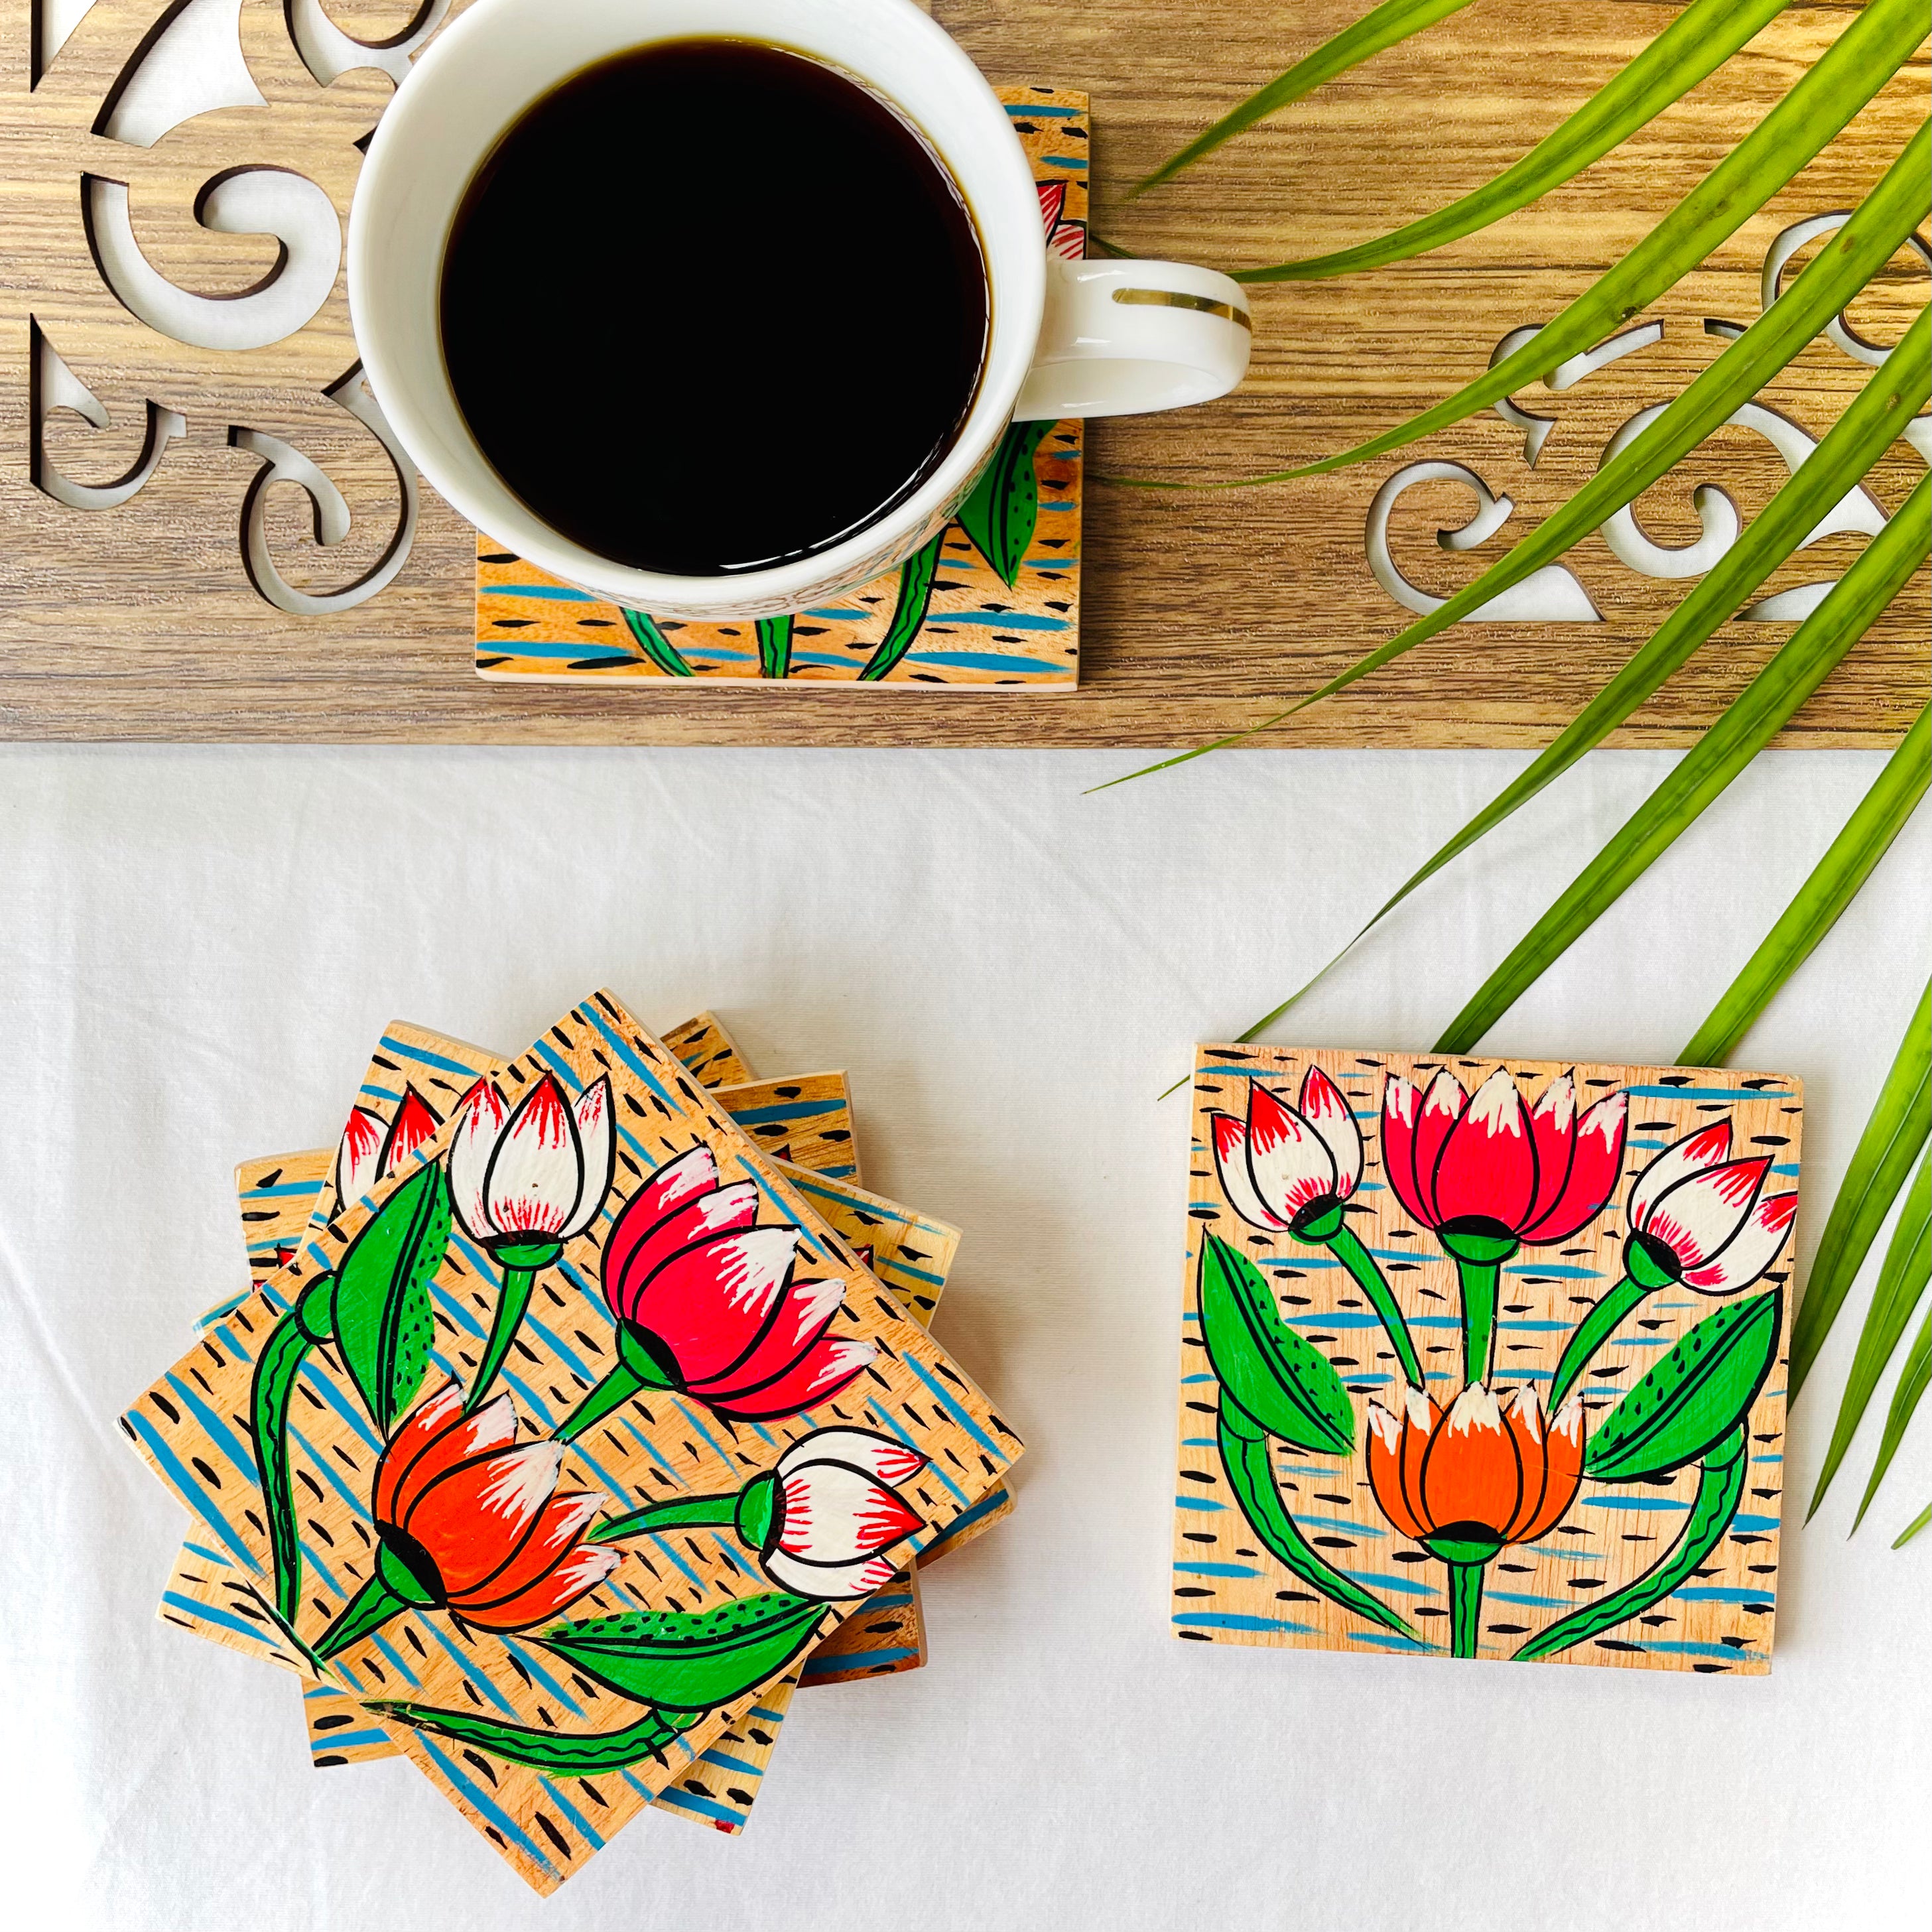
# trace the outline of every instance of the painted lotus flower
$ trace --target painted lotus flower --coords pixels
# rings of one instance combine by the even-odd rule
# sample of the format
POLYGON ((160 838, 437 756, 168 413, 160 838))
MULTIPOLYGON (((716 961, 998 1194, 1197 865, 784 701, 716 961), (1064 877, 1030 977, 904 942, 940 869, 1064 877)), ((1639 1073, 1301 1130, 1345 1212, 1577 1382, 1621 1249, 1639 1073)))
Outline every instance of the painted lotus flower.
POLYGON ((1634 1280, 1648 1288, 1678 1283, 1708 1296, 1728 1296, 1762 1277, 1778 1256, 1796 1214, 1796 1191, 1767 1195, 1762 1191, 1772 1164, 1769 1156, 1731 1159, 1732 1126, 1726 1118, 1666 1148, 1637 1177, 1629 1196, 1626 1264, 1634 1280))
POLYGON ((1296 1107, 1289 1107, 1258 1080, 1250 1082, 1246 1119, 1217 1113, 1212 1116, 1213 1151, 1223 1192, 1240 1218, 1259 1228, 1301 1233, 1339 1221, 1339 1210, 1359 1185, 1364 1161, 1361 1137, 1348 1102, 1331 1079, 1318 1066, 1311 1065, 1304 1076, 1296 1107))
POLYGON ((518 1418, 507 1394, 464 1415, 461 1389, 452 1379, 418 1406, 396 1431, 377 1462, 370 1510, 379 1540, 376 1572, 321 1640, 319 1654, 334 1655, 406 1607, 446 1609, 472 1626, 499 1632, 522 1629, 554 1616, 601 1583, 622 1561, 620 1552, 586 1544, 584 1534, 604 1498, 597 1491, 557 1491, 562 1449, 550 1441, 517 1444, 518 1418))
POLYGON ((1513 1075, 1500 1068, 1472 1096, 1449 1069, 1443 1068, 1421 1096, 1402 1076, 1390 1074, 1385 1082, 1382 1119, 1383 1162, 1389 1184, 1409 1216, 1439 1234, 1460 1234, 1504 1246, 1553 1244, 1575 1235, 1610 1202, 1620 1176, 1628 1116, 1628 1096, 1620 1089, 1579 1113, 1574 1080, 1566 1072, 1551 1081, 1533 1107, 1526 1107, 1513 1075))
POLYGON ((922 1526, 923 1520, 896 1488, 927 1466, 922 1454, 882 1436, 849 1428, 814 1431, 788 1449, 770 1474, 754 1478, 739 1497, 735 1513, 738 1532, 776 1584, 799 1595, 826 1600, 871 1595, 891 1579, 898 1566, 884 1552, 922 1526))
POLYGON ((1408 1388, 1400 1416, 1372 1402, 1368 1412, 1367 1459, 1372 1489, 1382 1513, 1396 1528, 1452 1562, 1484 1559, 1502 1545, 1534 1541, 1552 1528, 1572 1504, 1581 1483, 1585 1449, 1581 1403, 1572 1398, 1546 1424, 1534 1390, 1519 1386, 1498 1398, 1488 1388, 1474 1383, 1465 1388, 1448 1411, 1420 1390, 1408 1388))
POLYGON ((554 1076, 546 1073, 512 1111, 490 1080, 478 1081, 460 1102, 448 1163, 452 1201, 458 1218, 473 1238, 490 1247, 551 1246, 572 1238, 590 1226, 602 1203, 613 1173, 612 1101, 608 1077, 586 1088, 572 1106, 554 1076))
POLYGON ((411 1084, 392 1120, 386 1123, 380 1114, 359 1106, 352 1110, 338 1154, 334 1178, 338 1202, 344 1205, 356 1202, 374 1191, 380 1181, 402 1170, 412 1153, 434 1137, 441 1122, 411 1084))
POLYGON ((702 1144, 662 1168, 622 1209, 606 1244, 602 1259, 602 1289, 648 1385, 676 1388, 733 1420, 766 1420, 796 1414, 835 1395, 861 1372, 877 1353, 871 1340, 830 1333, 843 1299, 843 1282, 797 1275, 799 1229, 788 1225, 757 1226, 759 1190, 752 1180, 722 1186, 712 1151, 702 1144))

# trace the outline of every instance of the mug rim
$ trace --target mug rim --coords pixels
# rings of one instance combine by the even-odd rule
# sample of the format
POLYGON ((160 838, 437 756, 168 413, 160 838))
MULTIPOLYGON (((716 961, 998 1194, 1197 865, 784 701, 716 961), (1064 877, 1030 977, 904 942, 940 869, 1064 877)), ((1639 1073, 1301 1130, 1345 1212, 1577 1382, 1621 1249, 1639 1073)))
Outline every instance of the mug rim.
MULTIPOLYGON (((351 320, 365 375, 399 441, 430 484, 470 524, 547 572, 638 609, 726 613, 753 603, 792 609, 835 583, 854 583, 891 566, 879 560, 912 533, 938 526, 963 496, 1009 421, 1032 361, 1045 302, 1045 248, 1001 248, 988 201, 1024 197, 1025 234, 1039 235, 1034 182, 1004 106, 964 50, 910 0, 710 0, 702 32, 682 26, 652 32, 652 16, 680 11, 676 1, 637 0, 634 31, 601 38, 598 51, 520 87, 517 104, 464 149, 460 182, 448 208, 434 218, 435 258, 427 317, 414 293, 386 286, 384 261, 408 196, 410 166, 418 146, 448 140, 449 103, 438 99, 446 74, 503 18, 542 4, 542 0, 475 0, 421 54, 377 125, 352 202, 346 250, 351 320), (458 404, 442 350, 440 295, 442 258, 461 197, 501 137, 530 107, 583 69, 632 47, 700 38, 740 38, 792 51, 844 72, 884 98, 920 133, 964 196, 979 236, 988 285, 988 333, 974 402, 946 454, 914 492, 836 546, 765 570, 688 578, 626 566, 572 541, 526 506, 490 464, 458 404), (814 46, 815 24, 850 26, 859 16, 884 16, 918 43, 919 76, 928 92, 965 96, 967 116, 1000 137, 963 158, 935 135, 916 104, 860 64, 814 46), (424 330, 434 364, 434 394, 424 395, 399 365, 412 356, 420 368, 424 330), (758 19, 783 22, 784 34, 759 30, 758 19)), ((419 230, 433 220, 418 209, 412 224, 419 230)))

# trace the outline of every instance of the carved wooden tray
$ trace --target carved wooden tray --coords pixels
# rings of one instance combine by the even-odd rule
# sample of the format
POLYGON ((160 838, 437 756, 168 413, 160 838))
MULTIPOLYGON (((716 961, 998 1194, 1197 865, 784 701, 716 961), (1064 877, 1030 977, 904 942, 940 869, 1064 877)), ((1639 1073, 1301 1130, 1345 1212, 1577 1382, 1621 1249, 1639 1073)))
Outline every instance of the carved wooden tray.
MULTIPOLYGON (((1085 515, 1082 689, 1052 702, 760 687, 591 689, 486 685, 473 674, 473 535, 395 459, 357 366, 339 266, 340 231, 364 142, 415 46, 441 24, 446 0, 4 0, 0 141, 0 730, 17 737, 1184 745, 1252 721, 1326 678, 1479 568, 1590 474, 1620 425, 1679 388, 1759 307, 1766 255, 1794 224, 1853 205, 1923 112, 1924 68, 1896 80, 1808 172, 1645 318, 1662 333, 1560 392, 1520 394, 1519 411, 1552 422, 1532 466, 1523 423, 1490 414, 1363 469, 1292 487, 1166 497, 1090 486, 1085 515)), ((1366 66, 1159 193, 1128 205, 1119 190, 1226 105, 1359 11, 1354 0, 1286 0, 1232 13, 1159 0, 1119 0, 1078 19, 1040 0, 941 0, 940 15, 997 82, 1047 80, 1094 96, 1097 230, 1133 250, 1239 267, 1341 245, 1413 216, 1489 177, 1571 110, 1672 15, 1648 0, 1486 0, 1366 66)), ((1204 478, 1246 474, 1346 446, 1467 380, 1510 331, 1545 320, 1638 237, 1786 88, 1846 14, 1794 6, 1744 54, 1609 160, 1494 231, 1373 277, 1257 290, 1256 367, 1241 393, 1198 411, 1090 427, 1094 472, 1204 478)), ((1511 746, 1543 741, 1603 682, 1683 590, 1682 549, 1700 537, 1692 487, 1718 484, 1748 518, 1868 371, 1841 343, 1821 339, 1760 400, 1766 416, 1727 428, 1647 496, 1619 544, 1593 536, 1510 620, 1467 623, 1300 720, 1276 742, 1511 746)), ((1902 443, 1844 512, 1848 526, 1801 551, 1767 588, 1786 601, 1726 629, 1622 735, 1624 742, 1684 742, 1789 635, 1791 594, 1834 577, 1923 465, 1902 443)), ((1927 695, 1924 574, 1795 722, 1790 742, 1888 743, 1927 695)), ((1888 343, 1925 296, 1924 262, 1904 253, 1850 318, 1858 338, 1888 343)))

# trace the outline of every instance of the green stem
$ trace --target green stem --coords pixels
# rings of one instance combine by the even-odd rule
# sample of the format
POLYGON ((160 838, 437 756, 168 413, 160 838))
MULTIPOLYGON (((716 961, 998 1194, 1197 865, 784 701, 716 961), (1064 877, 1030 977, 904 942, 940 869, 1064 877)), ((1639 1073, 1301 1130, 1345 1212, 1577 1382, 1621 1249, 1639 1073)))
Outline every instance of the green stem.
POLYGON ((1425 1385, 1418 1354, 1402 1312, 1376 1261, 1346 1223, 1325 1244, 1347 1270, 1374 1307, 1409 1383, 1419 1389, 1425 1385))
POLYGON ((1461 1294, 1466 1384, 1487 1383, 1493 1352, 1498 1291, 1499 1263, 1471 1260, 1458 1256, 1456 1259, 1461 1294))
POLYGON ((466 1414, 473 1412, 485 1399, 518 1334, 533 1290, 537 1267, 505 1261, 500 1256, 502 1281, 490 1328, 463 1410, 466 1414))
POLYGON ((1480 1612, 1486 1564, 1481 1562, 1449 1563, 1452 1624, 1452 1655, 1460 1658, 1474 1658, 1478 1653, 1480 1612))
POLYGON ((1547 1398, 1547 1412, 1553 1414, 1578 1378, 1612 1334, 1644 1300, 1649 1290, 1626 1274, 1612 1288, 1600 1298, 1570 1336, 1556 1369, 1547 1398))
POLYGON ((668 676, 688 677, 695 675, 692 667, 650 615, 621 606, 621 613, 633 637, 648 658, 668 676))
POLYGON ((734 1522, 738 1498, 734 1495, 717 1497, 693 1497, 646 1505, 598 1523, 588 1533, 586 1541, 603 1543, 668 1528, 682 1526, 730 1526, 734 1522))
POLYGON ((620 1360, 590 1390, 576 1410, 554 1432, 554 1440, 566 1444, 642 1391, 648 1385, 628 1365, 620 1360))
POLYGON ((860 682, 882 680, 902 659, 922 628, 932 595, 946 529, 942 529, 902 566, 894 612, 880 644, 858 675, 860 682))
POLYGON ((312 1348, 332 1334, 331 1305, 334 1276, 326 1274, 311 1283, 272 1330, 256 1364, 251 1386, 250 1426, 256 1449, 274 1576, 276 1613, 284 1623, 292 1626, 301 1601, 302 1559, 286 1438, 289 1407, 298 1373, 312 1348))
POLYGON ((380 1550, 375 1571, 324 1633, 314 1647, 316 1658, 326 1660, 364 1639, 392 1618, 415 1605, 392 1587, 386 1550, 380 1550))
POLYGON ((554 1772, 579 1774, 618 1769, 662 1753, 696 1717, 671 1719, 652 1708, 626 1727, 604 1733, 575 1734, 507 1724, 466 1712, 406 1702, 379 1700, 366 1702, 364 1708, 388 1720, 472 1744, 496 1757, 554 1772))
POLYGON ((761 679, 782 680, 789 676, 793 634, 794 616, 789 614, 757 620, 754 626, 758 646, 761 679))

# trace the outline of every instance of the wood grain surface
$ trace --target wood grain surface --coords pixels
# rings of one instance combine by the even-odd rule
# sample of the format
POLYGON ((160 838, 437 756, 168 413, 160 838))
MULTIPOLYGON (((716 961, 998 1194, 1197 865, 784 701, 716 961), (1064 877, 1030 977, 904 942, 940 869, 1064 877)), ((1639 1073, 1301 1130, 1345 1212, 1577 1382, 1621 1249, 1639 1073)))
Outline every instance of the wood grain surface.
MULTIPOLYGON (((1184 746, 1259 719, 1399 629, 1408 615, 1369 574, 1362 537, 1366 505, 1391 474, 1420 458, 1463 463, 1517 506, 1499 532, 1470 553, 1439 549, 1430 532, 1467 522, 1474 499, 1452 483, 1420 484, 1397 505, 1390 546, 1410 580, 1438 596, 1462 584, 1590 475, 1616 426, 1676 390, 1722 347, 1705 322, 1753 319, 1766 248, 1791 222, 1854 204, 1924 113, 1924 62, 1898 77, 1801 178, 1654 310, 1664 339, 1560 395, 1526 392, 1518 404, 1556 421, 1540 464, 1522 462, 1521 433, 1490 413, 1375 464, 1297 485, 1162 496, 1093 483, 1088 493, 1082 689, 1052 700, 752 688, 601 691, 487 686, 472 672, 471 532, 425 488, 412 554, 382 593, 340 615, 291 616, 258 596, 241 560, 241 522, 262 458, 230 440, 241 428, 298 448, 339 485, 352 520, 345 542, 318 548, 308 499, 288 485, 262 492, 266 536, 289 583, 320 593, 377 566, 398 524, 398 478, 380 443, 323 393, 356 366, 342 280, 307 326, 269 347, 232 352, 186 347, 136 320, 95 273, 80 209, 83 175, 128 182, 134 236, 156 268, 200 293, 244 294, 276 268, 272 237, 211 232, 193 219, 197 194, 226 168, 281 166, 315 181, 346 211, 358 154, 391 84, 366 68, 320 87, 295 53, 277 0, 240 0, 241 44, 266 106, 220 107, 137 148, 92 131, 158 15, 156 0, 99 0, 32 87, 29 0, 7 0, 0 42, 0 731, 12 737, 452 742, 1184 746), (134 464, 150 403, 185 420, 145 488, 110 512, 68 508, 31 481, 31 316, 110 416, 104 430, 62 409, 47 412, 47 460, 80 482, 105 483, 134 464)), ((1484 0, 1292 108, 1166 188, 1130 203, 1123 189, 1211 118, 1360 11, 1354 0, 1211 10, 1174 0, 1124 0, 1078 10, 1035 0, 940 0, 938 12, 994 81, 1085 88, 1094 98, 1095 227, 1120 245, 1235 269, 1346 244, 1413 217, 1489 178, 1558 122, 1674 15, 1651 0, 1484 0)), ((1337 282, 1258 287, 1254 370, 1236 395, 1187 413, 1092 424, 1093 475, 1224 480, 1334 451, 1390 424, 1479 373, 1504 332, 1549 317, 1642 235, 1780 96, 1853 10, 1802 4, 1619 152, 1507 223, 1420 261, 1337 282)), ((1593 536, 1569 560, 1604 622, 1465 624, 1260 742, 1304 745, 1518 746, 1544 742, 1605 680, 1685 587, 1634 574, 1593 536)), ((1796 718, 1784 742, 1876 746, 1893 742, 1928 694, 1924 573, 1796 718)), ((1680 745, 1708 722, 1790 633, 1789 624, 1733 622, 1613 742, 1680 745)), ((1785 464, 1754 431, 1727 427, 1640 504, 1642 528, 1666 546, 1694 538, 1693 485, 1720 483, 1748 518, 1784 477, 1785 464)), ((1816 436, 1868 372, 1826 341, 1809 347, 1763 399, 1816 436)), ((1903 254, 1851 316, 1865 337, 1892 341, 1927 292, 1924 263, 1903 254)), ((1839 535, 1799 554, 1772 590, 1835 576, 1864 538, 1839 535)), ((409 24, 394 0, 339 0, 333 16, 371 42, 409 24)), ((1879 505, 1894 509, 1924 464, 1903 442, 1868 480, 1879 505)))

